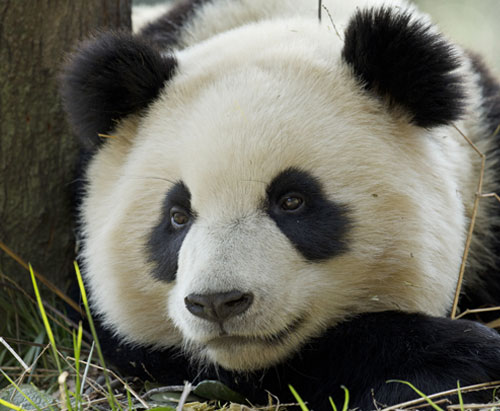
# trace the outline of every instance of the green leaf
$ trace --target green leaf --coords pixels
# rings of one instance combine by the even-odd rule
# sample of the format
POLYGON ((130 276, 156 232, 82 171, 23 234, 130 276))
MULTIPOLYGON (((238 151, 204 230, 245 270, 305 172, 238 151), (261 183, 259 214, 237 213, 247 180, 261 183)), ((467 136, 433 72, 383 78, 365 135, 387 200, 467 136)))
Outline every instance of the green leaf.
POLYGON ((238 393, 232 390, 222 383, 218 381, 212 380, 206 380, 199 383, 192 391, 194 394, 206 399, 215 400, 238 403, 242 404, 246 402, 245 397, 238 393))
POLYGON ((16 387, 10 387, 1 393, 0 398, 0 411, 4 411, 12 409, 35 410, 50 406, 50 404, 47 399, 50 395, 37 390, 30 385, 25 384, 17 387, 22 393, 17 390, 16 387), (9 403, 18 408, 13 408, 5 403, 9 403))
MULTIPOLYGON (((17 392, 17 393, 21 394, 28 403, 33 407, 39 411, 41 411, 41 409, 37 404, 33 402, 29 396, 24 392, 23 388, 19 387, 1 368, 0 371, 4 377, 8 380, 11 385, 17 392)), ((27 387, 31 388, 29 385, 27 387)))

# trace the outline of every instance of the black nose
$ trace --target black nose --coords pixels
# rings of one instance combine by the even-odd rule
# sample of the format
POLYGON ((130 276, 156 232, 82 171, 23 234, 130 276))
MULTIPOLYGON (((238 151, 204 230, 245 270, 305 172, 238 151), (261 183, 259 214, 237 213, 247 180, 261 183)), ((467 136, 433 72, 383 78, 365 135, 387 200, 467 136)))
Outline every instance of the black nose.
POLYGON ((253 294, 249 293, 244 293, 237 290, 234 290, 229 292, 209 294, 191 294, 184 298, 185 304, 188 310, 194 315, 207 320, 220 323, 245 311, 249 308, 253 301, 253 294))

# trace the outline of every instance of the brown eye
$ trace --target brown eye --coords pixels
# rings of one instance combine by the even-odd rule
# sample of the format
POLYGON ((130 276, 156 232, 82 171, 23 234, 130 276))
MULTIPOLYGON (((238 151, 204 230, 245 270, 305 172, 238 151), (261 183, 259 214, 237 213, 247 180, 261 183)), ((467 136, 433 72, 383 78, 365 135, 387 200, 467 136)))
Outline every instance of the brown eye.
POLYGON ((170 212, 171 220, 172 225, 176 228, 181 228, 184 226, 190 221, 190 217, 186 212, 181 209, 177 207, 173 207, 170 212))
POLYGON ((304 201, 303 197, 297 194, 287 194, 280 199, 279 204, 279 205, 282 210, 289 211, 296 211, 300 209, 303 205, 304 201))

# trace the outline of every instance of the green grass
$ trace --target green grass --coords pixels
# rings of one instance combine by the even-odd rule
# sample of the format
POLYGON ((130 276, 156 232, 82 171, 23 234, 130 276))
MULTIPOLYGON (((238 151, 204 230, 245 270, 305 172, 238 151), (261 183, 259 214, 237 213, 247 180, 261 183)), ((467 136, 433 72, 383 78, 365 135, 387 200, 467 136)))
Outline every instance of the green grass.
MULTIPOLYGON (((6 320, 0 323, 0 409, 50 411, 65 410, 72 411, 110 409, 114 411, 147 409, 173 411, 172 404, 149 398, 143 399, 136 392, 143 394, 149 389, 147 385, 132 386, 107 368, 96 333, 79 268, 75 263, 75 271, 82 295, 82 299, 92 336, 86 335, 81 324, 70 324, 62 309, 63 305, 54 295, 41 292, 32 269, 30 269, 34 293, 30 294, 0 272, 0 311, 6 320), (104 388, 99 383, 100 378, 104 381, 104 388), (94 347, 97 357, 93 359, 94 347)), ((410 386, 421 398, 420 405, 426 404, 438 411, 445 411, 435 401, 436 395, 428 396, 407 381, 391 380, 387 383, 398 383, 410 386)), ((200 402, 193 406, 195 411, 229 410, 229 406, 215 402, 200 402)), ((306 398, 302 399, 293 386, 289 387, 301 411, 309 411, 306 398)), ((471 389, 459 385, 455 393, 458 397, 460 411, 467 409, 461 393, 471 389)), ((342 387, 344 391, 342 411, 349 411, 350 393, 346 387, 342 387)), ((333 411, 337 411, 337 406, 332 398, 328 399, 333 411)), ((275 405, 266 409, 276 409, 275 405)), ((335 401, 342 401, 339 397, 335 401)))
POLYGON ((65 316, 55 305, 64 306, 53 299, 42 296, 31 265, 30 270, 34 293, 33 297, 5 276, 0 274, 0 287, 6 290, 0 294, 0 308, 7 318, 0 328, 1 345, 5 350, 0 350, 0 396, 0 409, 43 409, 76 411, 93 408, 92 404, 106 401, 109 408, 113 410, 135 409, 137 401, 132 401, 131 389, 128 384, 122 383, 121 391, 113 388, 96 335, 79 270, 76 265, 77 277, 82 288, 83 301, 87 314, 101 365, 86 363, 85 367, 81 366, 88 360, 89 352, 83 346, 90 347, 90 341, 84 341, 82 324, 73 330, 67 325, 65 316), (25 391, 40 393, 41 403, 36 403, 25 391), (102 374, 105 378, 106 390, 102 389, 96 381, 102 374), (84 394, 84 388, 91 388, 91 394, 84 394))
POLYGON ((121 408, 119 404, 114 397, 108 372, 106 367, 104 358, 97 335, 90 309, 80 270, 75 260, 74 266, 81 294, 82 301, 84 305, 87 318, 99 357, 101 366, 103 367, 104 375, 108 392, 108 401, 111 408, 114 411, 121 408))
MULTIPOLYGON (((0 273, 0 310, 2 314, 0 324, 0 337, 5 337, 5 344, 9 344, 12 350, 17 353, 23 363, 32 367, 31 373, 27 373, 23 381, 29 383, 36 378, 38 385, 46 387, 54 383, 54 376, 58 375, 57 366, 54 362, 54 356, 44 355, 48 348, 45 342, 47 338, 46 330, 40 318, 36 299, 10 279, 0 273)), ((69 353, 68 348, 71 348, 71 332, 63 318, 57 317, 51 312, 46 312, 54 328, 53 336, 62 352, 69 353)), ((21 376, 25 370, 20 361, 15 358, 9 350, 5 349, 2 342, 0 352, 0 367, 14 379, 21 376)), ((44 296, 44 306, 52 310, 56 303, 56 298, 51 294, 44 296)), ((9 384, 4 376, 0 374, 0 388, 4 387, 9 384)))
POLYGON ((59 374, 61 374, 62 370, 58 355, 57 348, 53 332, 49 322, 38 287, 33 270, 31 265, 29 265, 30 273, 37 302, 43 322, 44 327, 49 339, 52 350, 59 374))

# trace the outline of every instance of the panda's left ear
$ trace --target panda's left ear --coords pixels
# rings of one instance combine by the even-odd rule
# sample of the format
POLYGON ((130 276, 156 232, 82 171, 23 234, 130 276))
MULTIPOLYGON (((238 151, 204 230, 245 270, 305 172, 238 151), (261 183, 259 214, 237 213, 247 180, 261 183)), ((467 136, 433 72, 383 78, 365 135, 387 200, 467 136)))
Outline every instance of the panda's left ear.
POLYGON ((62 73, 60 91, 65 109, 73 129, 86 149, 92 150, 102 142, 99 133, 109 133, 119 121, 131 114, 139 113, 149 105, 158 95, 168 80, 173 76, 177 66, 176 59, 172 56, 163 56, 149 43, 129 33, 108 32, 88 41, 82 43, 67 63, 62 73))
POLYGON ((404 108, 410 115, 414 124, 427 128, 448 124, 460 118, 463 113, 465 105, 465 92, 462 79, 457 71, 461 63, 455 48, 429 24, 415 18, 408 12, 383 7, 357 11, 351 19, 345 32, 345 40, 342 57, 351 67, 366 89, 387 99, 391 103, 404 108))

